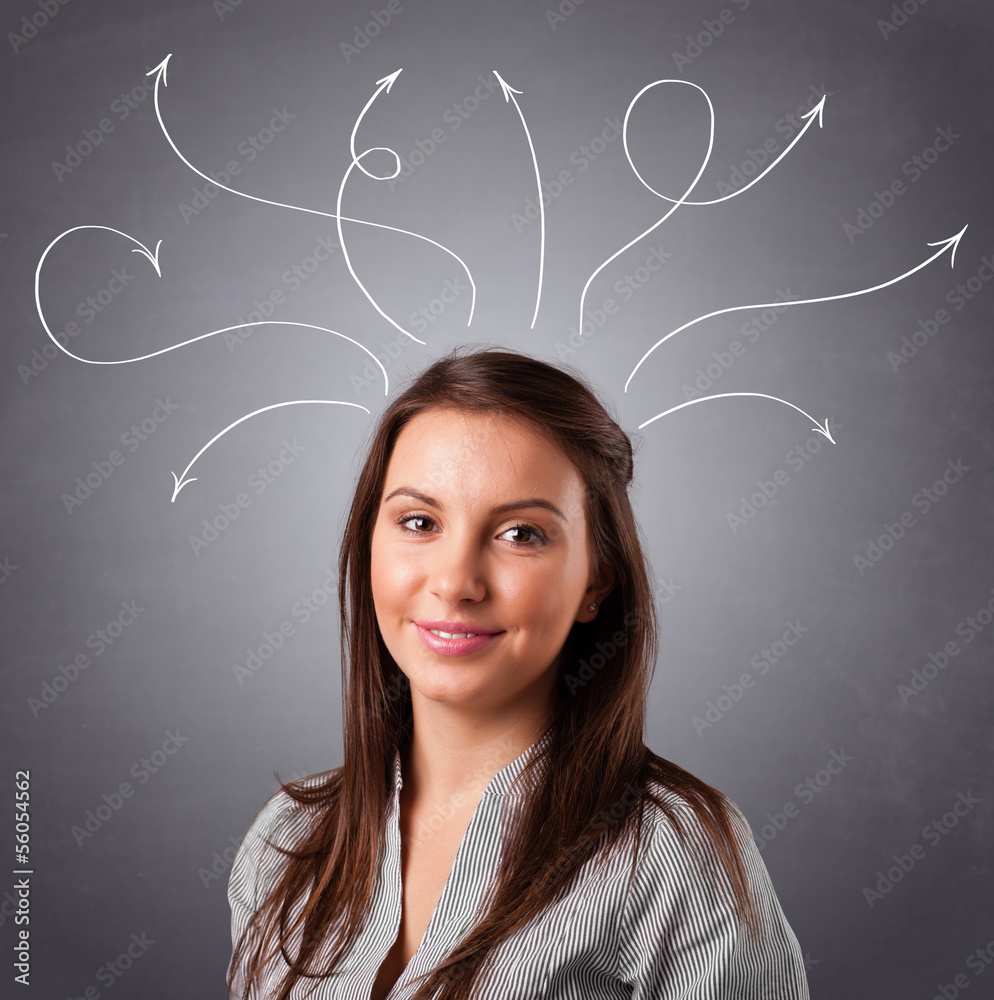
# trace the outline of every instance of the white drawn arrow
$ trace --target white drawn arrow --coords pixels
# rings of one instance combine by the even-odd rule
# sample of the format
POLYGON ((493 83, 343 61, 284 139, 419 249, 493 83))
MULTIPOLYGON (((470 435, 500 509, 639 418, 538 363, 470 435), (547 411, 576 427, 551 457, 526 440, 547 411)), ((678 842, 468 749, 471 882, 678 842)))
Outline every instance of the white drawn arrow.
POLYGON ((381 92, 389 93, 398 76, 402 71, 402 67, 387 76, 377 81, 378 86, 358 116, 352 131, 350 139, 350 148, 352 159, 359 167, 366 176, 376 180, 388 180, 399 175, 401 168, 400 158, 396 151, 388 147, 372 147, 373 150, 391 153, 396 161, 396 170, 389 175, 381 176, 370 172, 359 163, 360 158, 356 152, 356 136, 360 125, 364 117, 381 92))
POLYGON ((377 356, 362 344, 340 332, 316 325, 294 321, 270 320, 234 325, 209 332, 160 350, 132 358, 104 361, 91 360, 75 355, 56 339, 49 326, 42 308, 40 293, 40 277, 43 265, 49 253, 61 239, 73 232, 90 229, 109 231, 139 245, 132 251, 147 257, 152 263, 158 276, 161 277, 161 269, 158 257, 162 240, 158 241, 154 254, 142 243, 128 234, 107 226, 97 225, 83 225, 71 228, 54 239, 43 252, 37 264, 35 275, 35 301, 40 322, 53 343, 66 354, 74 359, 88 364, 105 365, 126 364, 144 360, 163 354, 203 339, 237 329, 266 325, 281 326, 294 326, 317 330, 340 337, 364 351, 378 366, 383 373, 386 396, 389 391, 386 369, 377 356))
POLYGON ((493 72, 502 87, 506 102, 510 101, 514 104, 525 132, 532 158, 537 187, 537 197, 540 214, 540 245, 538 287, 536 302, 531 325, 531 329, 535 327, 541 299, 543 283, 546 233, 545 222, 545 209, 541 186, 541 178, 535 150, 528 126, 520 106, 514 95, 524 93, 509 86, 495 69, 493 72))
POLYGON ((336 223, 339 242, 348 271, 359 288, 380 315, 399 331, 417 343, 424 345, 424 341, 420 340, 393 320, 379 305, 359 278, 352 264, 343 232, 341 210, 345 187, 352 170, 357 166, 367 176, 376 180, 389 180, 399 175, 402 168, 401 158, 396 151, 388 147, 372 147, 357 155, 355 145, 355 137, 363 118, 377 97, 384 92, 389 93, 392 86, 402 70, 398 69, 393 73, 377 81, 378 86, 358 116, 350 138, 350 149, 352 160, 343 177, 338 193, 336 223), (387 152, 393 155, 395 162, 395 169, 389 174, 382 176, 372 173, 362 166, 361 161, 366 155, 378 151, 387 152))
POLYGON ((201 448, 183 471, 179 478, 173 471, 174 487, 171 502, 175 502, 180 490, 191 482, 196 481, 198 477, 186 478, 188 472, 201 455, 215 442, 234 427, 253 416, 266 411, 290 405, 309 404, 324 404, 352 406, 364 410, 368 415, 369 410, 357 403, 332 400, 293 400, 263 407, 249 413, 230 424, 216 435, 201 448))
POLYGON ((682 403, 667 410, 653 417, 639 425, 640 430, 649 424, 669 414, 688 406, 710 400, 733 396, 755 396, 773 400, 790 407, 805 416, 815 424, 812 430, 824 436, 832 443, 836 443, 831 434, 828 418, 822 425, 809 414, 794 404, 771 395, 752 392, 732 392, 708 396, 682 403))
MULTIPOLYGON (((758 182, 775 168, 779 162, 785 158, 813 124, 817 121, 819 127, 823 127, 823 113, 827 95, 824 95, 817 105, 799 117, 807 119, 806 123, 787 147, 762 172, 741 188, 721 197, 706 201, 696 201, 684 200, 678 203, 691 206, 708 206, 729 200, 742 194, 758 182)), ((623 144, 629 165, 640 181, 648 190, 661 199, 672 202, 673 199, 655 190, 641 175, 635 166, 628 148, 627 130, 628 118, 626 114, 623 130, 623 144)))
POLYGON ((626 113, 623 128, 623 134, 627 129, 629 117, 633 108, 643 94, 654 87, 668 83, 676 83, 692 87, 700 92, 707 102, 710 116, 709 127, 709 142, 704 160, 696 176, 681 198, 654 224, 622 247, 596 268, 587 280, 581 293, 580 302, 580 315, 578 329, 583 328, 583 313, 586 294, 592 282, 605 267, 667 220, 696 186, 706 167, 712 152, 714 137, 714 110, 709 95, 699 86, 689 81, 681 80, 658 80, 642 88, 631 101, 626 113))
MULTIPOLYGON (((344 174, 338 190, 336 223, 339 242, 348 271, 359 288, 378 313, 396 329, 417 343, 424 345, 426 342, 419 339, 401 326, 380 307, 358 276, 352 264, 344 234, 342 224, 341 208, 345 187, 353 169, 358 166, 362 169, 360 161, 366 155, 384 147, 369 148, 361 154, 350 163, 344 174)), ((401 170, 398 158, 398 170, 389 177, 397 176, 401 170)))
MULTIPOLYGON (((162 118, 159 100, 159 82, 167 86, 167 66, 171 53, 145 75, 155 75, 154 96, 155 113, 164 136, 175 153, 188 168, 214 186, 244 198, 276 207, 299 211, 328 218, 340 218, 337 214, 269 200, 242 192, 223 184, 199 170, 181 153, 169 133, 162 118)), ((471 287, 471 298, 470 321, 475 307, 476 293, 476 285, 468 267, 462 258, 443 245, 432 239, 417 233, 396 227, 356 218, 344 217, 345 221, 387 230, 422 240, 440 249, 458 262, 465 272, 471 287)))
POLYGON ((713 148, 715 117, 713 105, 706 91, 689 80, 657 80, 641 89, 631 101, 625 115, 622 136, 626 159, 633 172, 646 189, 659 198, 672 203, 672 208, 652 226, 624 246, 600 265, 588 279, 581 294, 580 307, 580 325, 577 329, 582 329, 584 304, 587 291, 594 278, 611 262, 666 221, 680 205, 694 205, 699 206, 716 204, 742 194, 770 172, 793 148, 815 121, 823 128, 823 111, 827 95, 823 96, 817 105, 803 116, 808 119, 805 125, 791 143, 772 163, 747 185, 733 193, 708 201, 691 201, 686 198, 696 187, 710 160, 713 148), (648 183, 635 166, 628 144, 628 131, 630 116, 635 105, 642 95, 652 88, 665 83, 680 83, 693 87, 701 92, 707 101, 709 112, 709 141, 707 150, 700 168, 691 185, 680 199, 673 199, 659 192, 648 183))
MULTIPOLYGON (((346 185, 353 169, 358 166, 362 169, 360 160, 368 154, 380 150, 385 150, 387 147, 372 147, 356 157, 353 150, 353 158, 344 174, 338 190, 336 223, 339 242, 348 271, 359 288, 380 315, 396 329, 417 343, 424 345, 425 341, 420 340, 401 326, 381 308, 360 279, 353 267, 344 234, 342 224, 341 207, 346 185)), ((376 179, 391 179, 399 174, 401 169, 401 163, 398 155, 397 160, 397 167, 395 172, 383 178, 365 172, 376 179)))
POLYGON ((948 250, 952 250, 950 265, 954 267, 956 250, 968 226, 966 225, 955 235, 947 239, 928 243, 927 246, 940 246, 939 250, 913 268, 898 276, 880 284, 867 288, 831 296, 785 302, 762 303, 730 307, 708 313, 680 326, 663 337, 644 354, 629 376, 624 388, 626 392, 631 379, 651 353, 672 336, 704 320, 727 313, 744 310, 751 310, 825 302, 860 296, 885 288, 909 277, 934 261, 948 250))

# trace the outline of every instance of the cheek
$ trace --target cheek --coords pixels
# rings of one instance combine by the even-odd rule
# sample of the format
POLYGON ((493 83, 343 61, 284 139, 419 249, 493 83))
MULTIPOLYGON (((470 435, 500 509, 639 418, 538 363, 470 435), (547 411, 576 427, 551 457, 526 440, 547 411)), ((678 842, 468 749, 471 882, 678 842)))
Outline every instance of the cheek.
POLYGON ((414 568, 402 554, 385 543, 382 535, 378 535, 378 530, 373 533, 370 552, 371 580, 374 602, 378 604, 386 605, 401 599, 410 591, 414 577, 414 568))
POLYGON ((371 540, 370 555, 370 561, 371 583, 374 601, 378 605, 389 600, 393 585, 390 560, 382 542, 382 538, 376 529, 371 540))
POLYGON ((573 588, 572 584, 573 574, 566 571, 565 566, 544 566, 538 569, 533 565, 522 567, 521 572, 509 574, 503 582, 503 592, 515 607, 518 619, 540 628, 543 632, 557 627, 554 623, 572 615, 573 588))

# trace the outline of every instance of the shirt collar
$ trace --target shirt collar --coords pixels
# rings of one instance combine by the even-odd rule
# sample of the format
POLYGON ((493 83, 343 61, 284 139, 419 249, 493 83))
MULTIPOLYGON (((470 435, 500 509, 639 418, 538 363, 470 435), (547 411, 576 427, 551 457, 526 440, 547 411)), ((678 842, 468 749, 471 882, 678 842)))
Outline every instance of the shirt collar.
MULTIPOLYGON (((549 745, 552 739, 553 731, 551 727, 517 757, 506 765, 495 774, 485 789, 483 795, 503 796, 521 794, 521 786, 512 789, 512 784, 531 758, 549 745)), ((393 784, 392 793, 396 799, 403 784, 401 772, 401 759, 399 747, 395 743, 394 752, 393 784)))

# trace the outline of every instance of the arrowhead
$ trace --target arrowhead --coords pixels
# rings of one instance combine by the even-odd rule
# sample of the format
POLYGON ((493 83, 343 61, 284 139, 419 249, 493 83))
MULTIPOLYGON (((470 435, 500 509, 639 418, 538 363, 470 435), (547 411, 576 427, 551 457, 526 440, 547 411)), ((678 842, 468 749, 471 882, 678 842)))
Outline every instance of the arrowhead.
POLYGON ((197 476, 190 479, 186 479, 181 482, 174 473, 170 472, 173 476, 175 485, 171 500, 171 502, 175 502, 176 498, 183 487, 196 480, 197 476))
POLYGON ((808 112, 804 113, 801 117, 808 119, 817 113, 817 118, 819 127, 823 127, 823 114, 825 103, 827 99, 827 95, 823 95, 822 99, 808 112))
POLYGON ((146 75, 150 76, 157 73, 156 82, 157 84, 159 76, 161 76, 163 84, 167 86, 168 85, 167 76, 167 66, 168 62, 171 57, 171 52, 155 67, 147 72, 146 75))
POLYGON ((392 86, 402 71, 402 67, 392 73, 376 81, 378 85, 386 84, 385 90, 388 94, 392 86))
POLYGON ((506 102, 510 100, 511 93, 520 94, 524 92, 520 90, 516 90, 507 83, 495 69, 493 72, 497 78, 501 86, 506 102))
POLYGON ((951 266, 955 267, 955 254, 961 239, 969 225, 967 224, 954 236, 946 240, 942 240, 928 243, 929 246, 943 246, 942 252, 952 246, 952 251, 951 266))
POLYGON ((826 419, 823 426, 816 423, 816 426, 812 428, 812 430, 825 436, 830 442, 834 444, 836 443, 830 432, 829 419, 826 419))
POLYGON ((161 271, 158 259, 159 250, 162 240, 160 239, 157 244, 154 255, 148 251, 144 244, 140 244, 141 249, 133 249, 132 251, 145 256, 150 260, 154 267, 158 276, 161 277, 161 271))

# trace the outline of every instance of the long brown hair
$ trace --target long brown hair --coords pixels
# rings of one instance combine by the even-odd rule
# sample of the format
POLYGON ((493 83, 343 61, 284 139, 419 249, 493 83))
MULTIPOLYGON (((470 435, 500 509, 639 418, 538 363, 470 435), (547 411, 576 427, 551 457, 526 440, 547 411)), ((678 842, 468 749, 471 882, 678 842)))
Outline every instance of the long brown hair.
POLYGON ((559 657, 557 681, 549 708, 551 738, 539 755, 531 755, 519 779, 528 786, 488 897, 489 908, 447 958, 427 974, 413 999, 463 1000, 487 967, 496 947, 565 893, 584 862, 605 856, 634 827, 636 859, 646 803, 653 800, 684 837, 679 814, 648 787, 651 780, 680 796, 709 835, 715 854, 704 862, 750 932, 758 926, 727 798, 715 789, 649 750, 643 743, 646 697, 657 657, 657 626, 652 587, 627 490, 633 476, 632 443, 579 373, 520 354, 489 347, 457 348, 433 363, 389 405, 376 426, 349 512, 339 560, 344 747, 344 764, 312 781, 279 783, 311 820, 295 849, 278 848, 289 860, 237 943, 231 964, 228 989, 252 939, 255 947, 244 969, 247 995, 258 983, 266 963, 279 951, 289 966, 274 997, 285 1000, 299 977, 319 979, 332 973, 362 930, 376 885, 393 773, 394 751, 414 730, 409 685, 384 644, 377 625, 372 595, 370 544, 392 448, 403 426, 420 412, 439 407, 515 417, 548 436, 576 466, 586 485, 586 520, 596 568, 606 562, 615 569, 616 583, 592 621, 574 624, 559 657), (324 969, 309 968, 320 949, 329 956, 324 969), (295 934, 300 945, 295 957, 287 952, 295 934), (540 760, 544 766, 541 780, 531 780, 540 760), (291 927, 294 903, 305 902, 291 927), (627 639, 616 646, 611 639, 619 630, 627 639))

